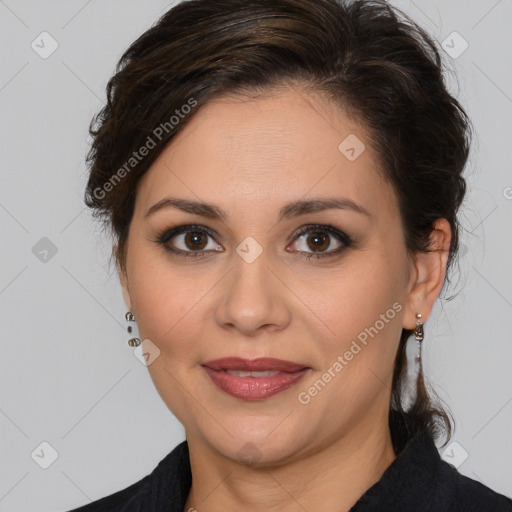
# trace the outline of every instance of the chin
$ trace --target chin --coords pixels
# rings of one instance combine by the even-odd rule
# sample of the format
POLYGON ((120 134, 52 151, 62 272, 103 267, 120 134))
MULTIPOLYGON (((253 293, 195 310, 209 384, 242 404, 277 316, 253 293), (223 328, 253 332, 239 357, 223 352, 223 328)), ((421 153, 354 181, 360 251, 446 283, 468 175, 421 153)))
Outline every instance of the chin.
POLYGON ((238 419, 237 423, 232 425, 224 425, 231 435, 226 432, 221 436, 216 435, 210 430, 203 435, 207 442, 222 456, 244 465, 257 468, 262 467, 278 465, 292 460, 300 450, 302 440, 297 432, 293 432, 289 424, 287 429, 276 427, 282 419, 277 421, 273 418, 265 423, 259 418, 256 426, 254 417, 247 417, 246 421, 238 419))

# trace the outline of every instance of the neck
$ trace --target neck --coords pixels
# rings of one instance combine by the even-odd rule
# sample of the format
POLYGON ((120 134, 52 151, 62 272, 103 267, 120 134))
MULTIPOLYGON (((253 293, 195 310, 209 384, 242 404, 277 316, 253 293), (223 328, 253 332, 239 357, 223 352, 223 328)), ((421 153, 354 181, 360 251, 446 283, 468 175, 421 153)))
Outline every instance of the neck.
POLYGON ((359 425, 340 438, 326 444, 309 456, 278 466, 255 468, 245 466, 220 456, 199 438, 187 434, 193 483, 183 512, 207 510, 211 512, 238 510, 289 512, 299 510, 349 510, 368 489, 381 478, 383 473, 396 457, 392 444, 386 417, 384 422, 376 422, 366 428, 359 425))

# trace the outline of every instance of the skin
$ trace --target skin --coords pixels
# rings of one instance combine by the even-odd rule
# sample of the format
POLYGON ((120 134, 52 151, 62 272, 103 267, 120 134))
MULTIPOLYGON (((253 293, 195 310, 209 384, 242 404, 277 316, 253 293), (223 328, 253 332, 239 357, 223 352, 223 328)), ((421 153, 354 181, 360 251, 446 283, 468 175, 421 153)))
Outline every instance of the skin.
MULTIPOLYGON (((290 86, 256 97, 227 96, 210 101, 197 112, 139 182, 120 278, 126 305, 134 312, 142 339, 150 339, 161 353, 147 369, 163 401, 185 427, 190 453, 193 482, 185 509, 211 512, 243 510, 259 511, 348 510, 395 459, 388 424, 393 366, 402 328, 413 329, 418 311, 426 322, 444 281, 451 232, 447 221, 439 218, 431 235, 432 253, 407 253, 397 199, 391 185, 382 177, 378 159, 361 124, 321 97, 290 86), (301 363, 313 370, 292 388, 261 401, 246 401, 227 394, 214 385, 200 364, 224 356, 273 357, 301 363), (185 257, 169 254, 155 239, 168 228, 192 223, 211 228, 218 237, 202 236, 204 257, 185 257), (298 393, 306 391, 344 354, 360 333, 377 322, 397 302, 401 308, 307 405, 299 402, 298 393), (309 224, 332 225, 353 238, 353 244, 335 256, 308 260, 302 256, 316 253, 311 238, 318 230, 294 237, 299 228, 309 224), (287 202, 316 197, 347 198, 367 209, 369 216, 350 210, 330 209, 276 222, 279 209, 287 202), (168 196, 217 204, 229 215, 225 221, 210 219, 169 207, 144 218, 148 208, 168 196), (367 146, 355 161, 349 161, 337 147, 349 134, 356 134, 367 146), (235 251, 246 237, 254 238, 263 252, 250 264, 235 251)), ((184 251, 194 252, 193 241, 186 244, 184 235, 176 235, 168 244, 184 251)), ((332 252, 344 245, 327 232, 327 242, 319 252, 332 252)))

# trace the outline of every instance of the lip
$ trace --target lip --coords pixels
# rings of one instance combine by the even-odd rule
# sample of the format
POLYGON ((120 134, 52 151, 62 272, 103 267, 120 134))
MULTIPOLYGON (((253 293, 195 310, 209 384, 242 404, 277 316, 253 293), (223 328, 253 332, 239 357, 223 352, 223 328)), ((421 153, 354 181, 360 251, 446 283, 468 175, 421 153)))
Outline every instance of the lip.
POLYGON ((307 365, 279 359, 271 358, 259 358, 251 360, 239 357, 227 357, 206 362, 202 365, 215 370, 230 370, 253 371, 268 371, 295 372, 307 368, 307 365))
POLYGON ((215 385, 228 394, 234 397, 246 400, 262 400, 275 395, 293 386, 313 369, 305 365, 273 358, 261 358, 252 360, 236 357, 228 357, 202 363, 203 368, 215 385), (251 376, 241 377, 228 374, 225 370, 254 371, 278 371, 279 374, 267 377, 255 377, 251 376))

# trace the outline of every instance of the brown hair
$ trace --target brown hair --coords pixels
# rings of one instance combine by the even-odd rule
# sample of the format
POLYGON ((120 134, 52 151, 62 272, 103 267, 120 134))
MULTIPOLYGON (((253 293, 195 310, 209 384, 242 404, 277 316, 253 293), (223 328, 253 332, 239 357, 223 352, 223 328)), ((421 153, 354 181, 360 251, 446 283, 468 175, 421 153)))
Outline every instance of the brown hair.
MULTIPOLYGON (((465 194, 465 181, 462 174, 469 152, 471 126, 465 112, 456 99, 449 94, 444 79, 442 58, 432 38, 400 11, 383 1, 357 0, 185 0, 168 11, 124 52, 107 87, 107 103, 91 122, 90 131, 93 141, 87 159, 90 171, 85 197, 86 204, 111 228, 117 243, 116 260, 121 270, 125 262, 125 247, 134 207, 137 182, 167 145, 202 105, 212 98, 231 93, 267 92, 288 82, 302 84, 344 107, 363 123, 370 133, 371 142, 381 160, 382 169, 397 193, 407 247, 410 253, 429 250, 429 238, 435 219, 444 218, 450 223, 452 234, 448 268, 458 250, 459 227, 456 215, 465 194)), ((396 449, 400 450, 408 433, 427 428, 435 438, 443 431, 450 437, 452 426, 447 413, 430 396, 420 375, 415 402, 406 410, 403 399, 407 366, 406 343, 412 331, 403 329, 394 369, 390 422, 398 414, 404 423, 401 433, 392 439, 396 449)))

